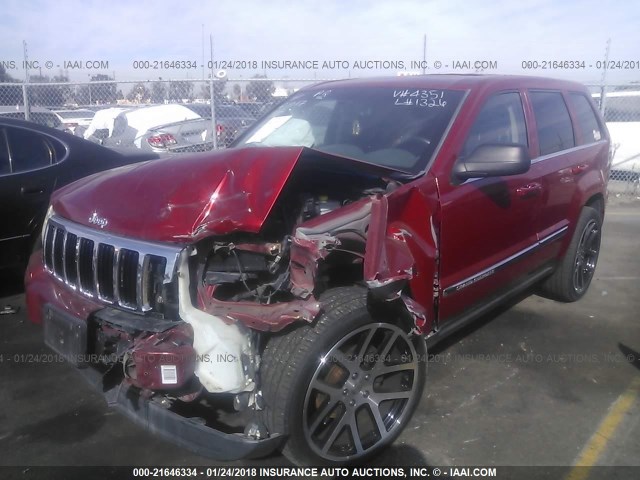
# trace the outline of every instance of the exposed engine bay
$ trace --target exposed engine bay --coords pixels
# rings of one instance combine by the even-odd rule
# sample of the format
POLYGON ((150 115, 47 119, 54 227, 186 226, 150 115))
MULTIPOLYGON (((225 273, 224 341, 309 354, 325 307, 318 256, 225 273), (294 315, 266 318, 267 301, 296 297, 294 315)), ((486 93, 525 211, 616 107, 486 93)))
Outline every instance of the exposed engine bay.
POLYGON ((224 302, 234 303, 234 313, 228 313, 252 326, 250 316, 259 314, 252 309, 256 307, 273 307, 272 314, 260 314, 274 319, 269 330, 278 330, 287 324, 286 310, 277 306, 281 302, 293 302, 294 308, 289 312, 290 320, 297 319, 311 320, 318 313, 314 297, 331 286, 352 284, 362 279, 364 258, 371 209, 369 199, 388 193, 400 184, 392 180, 360 174, 336 177, 335 171, 325 170, 316 167, 302 172, 285 186, 258 236, 236 235, 231 238, 208 238, 197 244, 190 263, 192 285, 198 285, 194 303, 205 311, 219 314, 224 302))

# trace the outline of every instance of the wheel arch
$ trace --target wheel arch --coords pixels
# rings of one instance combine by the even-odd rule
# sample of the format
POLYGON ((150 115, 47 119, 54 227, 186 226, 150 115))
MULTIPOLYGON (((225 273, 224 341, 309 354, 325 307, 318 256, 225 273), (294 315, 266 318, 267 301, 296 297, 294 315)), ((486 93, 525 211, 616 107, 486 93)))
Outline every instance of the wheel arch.
POLYGON ((593 208, 600 213, 600 214, 604 219, 605 207, 605 198, 601 191, 590 196, 587 200, 584 206, 593 208))

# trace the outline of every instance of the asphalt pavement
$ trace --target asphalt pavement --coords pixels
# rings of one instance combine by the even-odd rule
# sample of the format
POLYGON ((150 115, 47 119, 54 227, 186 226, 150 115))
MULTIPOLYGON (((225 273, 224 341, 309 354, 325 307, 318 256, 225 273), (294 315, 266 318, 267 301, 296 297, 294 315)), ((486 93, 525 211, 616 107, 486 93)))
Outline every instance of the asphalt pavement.
MULTIPOLYGON (((486 316, 432 350, 424 396, 411 423, 392 447, 375 459, 375 465, 402 465, 571 466, 576 464, 640 466, 640 261, 640 202, 611 205, 606 216, 601 254, 597 271, 587 296, 575 304, 561 304, 534 295, 486 316)), ((41 328, 28 322, 19 278, 3 277, 0 311, 5 304, 18 309, 17 313, 0 315, 0 465, 36 466, 41 465, 207 465, 220 464, 178 448, 131 423, 128 419, 107 408, 101 396, 94 392, 69 364, 47 360, 52 352, 43 343, 41 328)), ((236 462, 232 465, 269 466, 289 465, 283 457, 276 454, 264 459, 236 462)))

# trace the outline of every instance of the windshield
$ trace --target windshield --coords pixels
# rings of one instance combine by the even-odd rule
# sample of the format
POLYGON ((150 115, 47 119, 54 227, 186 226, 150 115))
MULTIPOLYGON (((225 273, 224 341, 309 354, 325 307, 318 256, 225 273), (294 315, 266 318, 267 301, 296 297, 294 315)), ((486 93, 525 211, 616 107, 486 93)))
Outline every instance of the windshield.
POLYGON ((330 153, 390 167, 405 172, 416 173, 422 170, 433 154, 456 109, 464 95, 464 91, 430 89, 381 87, 353 88, 330 88, 298 92, 248 130, 235 146, 304 146, 330 153))

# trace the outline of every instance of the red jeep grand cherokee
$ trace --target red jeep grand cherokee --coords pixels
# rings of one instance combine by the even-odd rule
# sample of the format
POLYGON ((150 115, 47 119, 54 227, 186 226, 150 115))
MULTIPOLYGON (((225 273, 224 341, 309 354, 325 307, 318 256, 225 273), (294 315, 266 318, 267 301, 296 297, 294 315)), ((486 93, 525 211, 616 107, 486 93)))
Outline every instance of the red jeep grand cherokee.
POLYGON ((253 126, 228 150, 127 166, 82 179, 56 192, 42 233, 42 246, 33 254, 26 277, 29 315, 34 322, 43 322, 46 344, 73 363, 103 391, 108 401, 136 421, 194 451, 222 460, 261 456, 279 448, 295 464, 338 464, 368 458, 398 437, 421 398, 426 372, 425 348, 517 293, 536 286, 560 302, 582 298, 593 276, 599 250, 609 165, 609 135, 586 89, 577 83, 529 77, 439 75, 328 82, 302 89, 253 126), (223 424, 233 406, 242 420, 223 424))

